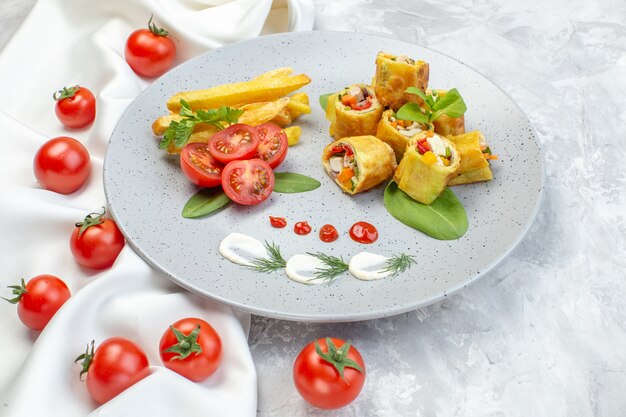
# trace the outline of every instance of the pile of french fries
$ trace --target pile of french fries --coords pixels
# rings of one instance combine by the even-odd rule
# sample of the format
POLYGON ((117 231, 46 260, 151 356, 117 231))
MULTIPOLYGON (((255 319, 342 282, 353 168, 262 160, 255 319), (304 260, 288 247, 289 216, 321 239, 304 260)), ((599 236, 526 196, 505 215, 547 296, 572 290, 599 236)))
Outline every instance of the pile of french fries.
MULTIPOLYGON (((185 100, 190 106, 193 111, 214 109, 223 106, 227 106, 244 110, 238 122, 253 126, 257 126, 267 122, 273 122, 284 128, 290 146, 298 143, 302 129, 298 126, 288 126, 303 114, 311 113, 309 98, 306 93, 292 93, 311 82, 310 78, 306 74, 293 75, 293 69, 288 67, 281 67, 270 71, 248 81, 217 86, 202 90, 180 92, 171 97, 167 102, 167 108, 171 113, 158 118, 152 125, 153 133, 157 136, 163 136, 171 122, 181 120, 179 113, 181 107, 180 100, 185 100)), ((188 142, 207 142, 218 130, 213 126, 203 123, 197 123, 188 142)), ((171 146, 166 150, 170 153, 179 153, 180 149, 171 146)))

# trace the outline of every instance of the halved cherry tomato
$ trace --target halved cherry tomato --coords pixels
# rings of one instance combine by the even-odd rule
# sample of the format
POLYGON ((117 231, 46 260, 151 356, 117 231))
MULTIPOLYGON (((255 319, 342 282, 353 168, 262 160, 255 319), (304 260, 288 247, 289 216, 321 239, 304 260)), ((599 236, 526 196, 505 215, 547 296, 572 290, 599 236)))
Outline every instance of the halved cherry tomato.
POLYGON ((243 161, 233 161, 228 163, 223 170, 222 175, 222 186, 224 191, 229 198, 237 203, 245 205, 252 205, 257 204, 267 199, 274 189, 275 176, 272 170, 268 163, 259 159, 252 159, 243 161))
POLYGON ((256 127, 259 134, 260 140, 256 157, 265 161, 274 169, 282 163, 286 157, 288 148, 288 139, 283 129, 273 123, 265 123, 256 127))
POLYGON ((234 124, 222 130, 214 135, 208 142, 208 147, 211 154, 216 160, 225 164, 235 160, 243 160, 253 158, 256 154, 260 140, 259 135, 256 128, 245 124, 234 124))
POLYGON ((195 142, 186 144, 182 149, 180 156, 180 162, 181 168, 186 177, 193 183, 202 187, 215 187, 221 185, 221 174, 223 169, 223 165, 214 159, 210 152, 206 143, 195 142))

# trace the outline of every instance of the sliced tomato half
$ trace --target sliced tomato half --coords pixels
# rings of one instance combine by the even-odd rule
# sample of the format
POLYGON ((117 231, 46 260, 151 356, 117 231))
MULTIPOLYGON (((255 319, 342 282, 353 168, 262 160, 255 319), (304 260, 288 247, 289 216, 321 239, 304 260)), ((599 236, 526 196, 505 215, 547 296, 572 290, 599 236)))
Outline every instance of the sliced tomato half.
POLYGON ((241 160, 253 158, 256 154, 260 141, 258 133, 255 127, 243 124, 235 124, 224 129, 212 136, 208 143, 209 150, 215 159, 225 164, 235 160, 241 160))
POLYGON ((288 140, 284 130, 277 125, 269 122, 256 127, 259 134, 260 142, 257 151, 256 157, 265 161, 269 164, 271 168, 275 168, 281 164, 287 156, 288 144, 288 140))
POLYGON ((184 146, 181 151, 180 158, 180 162, 181 168, 185 176, 193 183, 202 187, 215 187, 221 185, 221 177, 223 165, 214 159, 209 150, 206 143, 192 142, 184 146))
POLYGON ((274 188, 274 184, 275 180, 273 171, 267 162, 260 159, 251 159, 249 160, 233 161, 227 164, 224 169, 222 175, 222 186, 224 191, 229 198, 237 203, 244 205, 252 205, 260 203, 268 198, 274 188))

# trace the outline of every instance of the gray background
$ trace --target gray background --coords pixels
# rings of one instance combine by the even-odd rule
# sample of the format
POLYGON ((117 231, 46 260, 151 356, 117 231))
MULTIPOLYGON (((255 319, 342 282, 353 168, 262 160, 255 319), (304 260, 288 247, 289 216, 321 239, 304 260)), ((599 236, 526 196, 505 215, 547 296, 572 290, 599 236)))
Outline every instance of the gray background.
MULTIPOLYGON (((254 317, 249 341, 259 374, 259 416, 457 416, 623 416, 626 409, 626 222, 626 179, 624 133, 626 122, 626 3, 622 0, 589 1, 585 0, 500 2, 490 0, 449 2, 439 1, 333 1, 316 1, 316 29, 378 33, 439 50, 457 58, 489 76, 518 102, 537 128, 545 153, 547 171, 546 194, 536 222, 518 248, 492 272, 465 290, 433 306, 391 318, 351 324, 311 325, 254 317), (327 412, 307 407, 291 384, 291 365, 300 348, 312 339, 329 335, 352 339, 365 358, 369 377, 358 401, 342 410, 327 412)), ((30 0, 0 0, 0 48, 4 45, 34 3, 30 0)))

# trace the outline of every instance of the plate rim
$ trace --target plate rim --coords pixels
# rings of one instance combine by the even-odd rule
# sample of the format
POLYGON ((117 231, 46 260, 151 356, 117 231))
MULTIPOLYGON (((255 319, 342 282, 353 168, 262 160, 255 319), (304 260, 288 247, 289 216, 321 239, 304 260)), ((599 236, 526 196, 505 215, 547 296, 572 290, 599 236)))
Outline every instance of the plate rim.
POLYGON ((250 43, 252 44, 266 38, 281 38, 295 36, 316 36, 311 34, 315 33, 326 34, 357 35, 357 36, 387 39, 409 43, 384 34, 363 33, 346 31, 315 30, 299 32, 289 32, 265 35, 240 41, 207 51, 180 63, 161 76, 155 79, 129 103, 115 125, 108 139, 102 167, 104 192, 109 214, 115 221, 125 238, 128 245, 145 261, 152 267, 166 275, 171 281, 197 295, 223 303, 229 306, 249 313, 271 318, 292 321, 318 323, 355 322, 395 316, 426 307, 439 302, 449 296, 453 295, 488 274, 514 250, 526 236, 530 228, 535 221, 544 199, 546 176, 545 157, 543 148, 536 128, 526 113, 514 99, 497 83, 488 76, 471 66, 456 58, 432 48, 416 44, 412 46, 427 50, 435 54, 443 56, 460 64, 486 80, 500 91, 513 104, 528 123, 534 140, 538 148, 539 180, 539 190, 533 209, 522 230, 511 244, 498 256, 480 271, 467 276, 462 282, 434 296, 416 303, 392 309, 376 309, 361 313, 338 316, 330 314, 307 315, 294 313, 287 313, 251 306, 213 294, 207 292, 175 276, 170 273, 142 250, 128 235, 123 224, 119 222, 114 206, 111 202, 106 177, 109 158, 109 147, 111 140, 121 123, 122 116, 128 108, 145 95, 153 84, 177 68, 190 62, 218 52, 223 49, 250 43))

